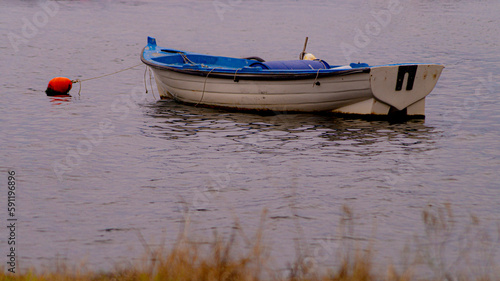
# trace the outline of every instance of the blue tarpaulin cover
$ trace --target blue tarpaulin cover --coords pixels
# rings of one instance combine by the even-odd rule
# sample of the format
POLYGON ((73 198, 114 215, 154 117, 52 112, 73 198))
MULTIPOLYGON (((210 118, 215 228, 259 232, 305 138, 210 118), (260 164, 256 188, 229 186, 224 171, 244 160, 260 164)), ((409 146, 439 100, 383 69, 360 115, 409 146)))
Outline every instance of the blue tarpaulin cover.
POLYGON ((331 67, 325 61, 315 60, 314 61, 308 60, 286 60, 282 61, 256 62, 249 66, 256 67, 260 67, 264 69, 273 69, 294 70, 301 70, 299 69, 307 70, 328 69, 331 67))

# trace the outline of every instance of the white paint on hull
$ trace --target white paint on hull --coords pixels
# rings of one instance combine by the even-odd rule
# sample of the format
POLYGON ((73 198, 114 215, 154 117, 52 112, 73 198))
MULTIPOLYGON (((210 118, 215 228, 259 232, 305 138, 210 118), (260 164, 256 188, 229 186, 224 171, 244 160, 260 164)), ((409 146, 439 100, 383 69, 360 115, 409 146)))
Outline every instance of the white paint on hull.
POLYGON ((343 76, 335 76, 318 79, 288 80, 260 81, 240 79, 237 83, 231 79, 214 78, 190 75, 169 71, 155 70, 155 77, 159 89, 163 97, 171 97, 182 102, 220 107, 226 107, 256 110, 291 111, 307 112, 320 111, 327 111, 370 98, 371 94, 369 79, 369 73, 360 73, 343 76), (320 85, 315 85, 315 82, 320 82, 320 85))
MULTIPOLYGON (((372 67, 370 71, 370 82, 372 91, 375 98, 394 107, 400 111, 423 99, 432 91, 436 84, 444 67, 441 65, 428 65, 423 64, 414 66, 416 70, 412 77, 410 82, 410 73, 401 69, 399 65, 396 66, 392 65, 388 66, 372 67), (400 72, 402 80, 399 83, 401 88, 397 89, 398 79, 400 72)), ((409 67, 407 65, 401 67, 409 67)))
POLYGON ((315 79, 285 80, 237 80, 193 75, 167 70, 153 69, 160 94, 163 98, 172 98, 185 103, 228 108, 255 110, 288 111, 306 112, 331 111, 344 113, 386 115, 390 112, 392 107, 398 110, 406 109, 408 115, 425 115, 425 98, 433 89, 444 67, 440 65, 422 65, 403 65, 403 69, 410 67, 416 68, 413 77, 412 88, 408 89, 409 81, 409 73, 401 74, 400 65, 393 65, 373 67, 369 73, 358 73, 326 77, 315 79), (398 82, 398 76, 405 78, 398 82), (401 90, 397 87, 399 82, 401 90))

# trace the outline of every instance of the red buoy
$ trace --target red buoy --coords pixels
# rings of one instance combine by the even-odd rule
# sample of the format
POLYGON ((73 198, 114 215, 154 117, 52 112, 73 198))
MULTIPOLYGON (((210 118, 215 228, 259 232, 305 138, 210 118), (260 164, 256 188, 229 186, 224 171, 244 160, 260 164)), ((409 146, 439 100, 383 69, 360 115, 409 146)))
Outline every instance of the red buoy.
POLYGON ((69 78, 63 77, 56 77, 49 81, 49 83, 46 92, 47 96, 71 96, 67 93, 71 90, 72 86, 72 82, 69 78))

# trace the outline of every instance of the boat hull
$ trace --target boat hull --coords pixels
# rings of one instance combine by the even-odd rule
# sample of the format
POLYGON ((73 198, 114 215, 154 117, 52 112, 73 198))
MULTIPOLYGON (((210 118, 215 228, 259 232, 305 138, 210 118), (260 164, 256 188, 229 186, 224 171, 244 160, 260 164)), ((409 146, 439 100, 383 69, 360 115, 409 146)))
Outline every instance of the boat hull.
POLYGON ((359 73, 342 76, 334 76, 318 79, 282 80, 256 81, 243 79, 238 81, 231 79, 204 77, 165 70, 153 69, 158 89, 162 98, 171 98, 184 103, 217 107, 262 111, 313 112, 328 111, 368 99, 373 96, 370 87, 370 73, 359 73))

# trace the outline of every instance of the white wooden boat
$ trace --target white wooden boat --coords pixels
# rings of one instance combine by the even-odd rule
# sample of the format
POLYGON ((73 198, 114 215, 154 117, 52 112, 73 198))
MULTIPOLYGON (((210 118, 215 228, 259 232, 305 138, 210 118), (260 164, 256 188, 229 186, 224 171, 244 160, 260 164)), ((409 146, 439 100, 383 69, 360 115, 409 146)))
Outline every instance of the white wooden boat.
POLYGON ((372 66, 362 63, 340 66, 332 66, 321 60, 264 61, 250 58, 246 59, 207 55, 159 47, 154 38, 148 37, 148 45, 143 49, 141 60, 153 70, 158 89, 162 98, 171 98, 187 104, 242 110, 286 112, 334 112, 352 114, 389 115, 395 113, 411 116, 425 116, 425 98, 432 90, 436 84, 444 66, 437 64, 396 64, 372 66))

